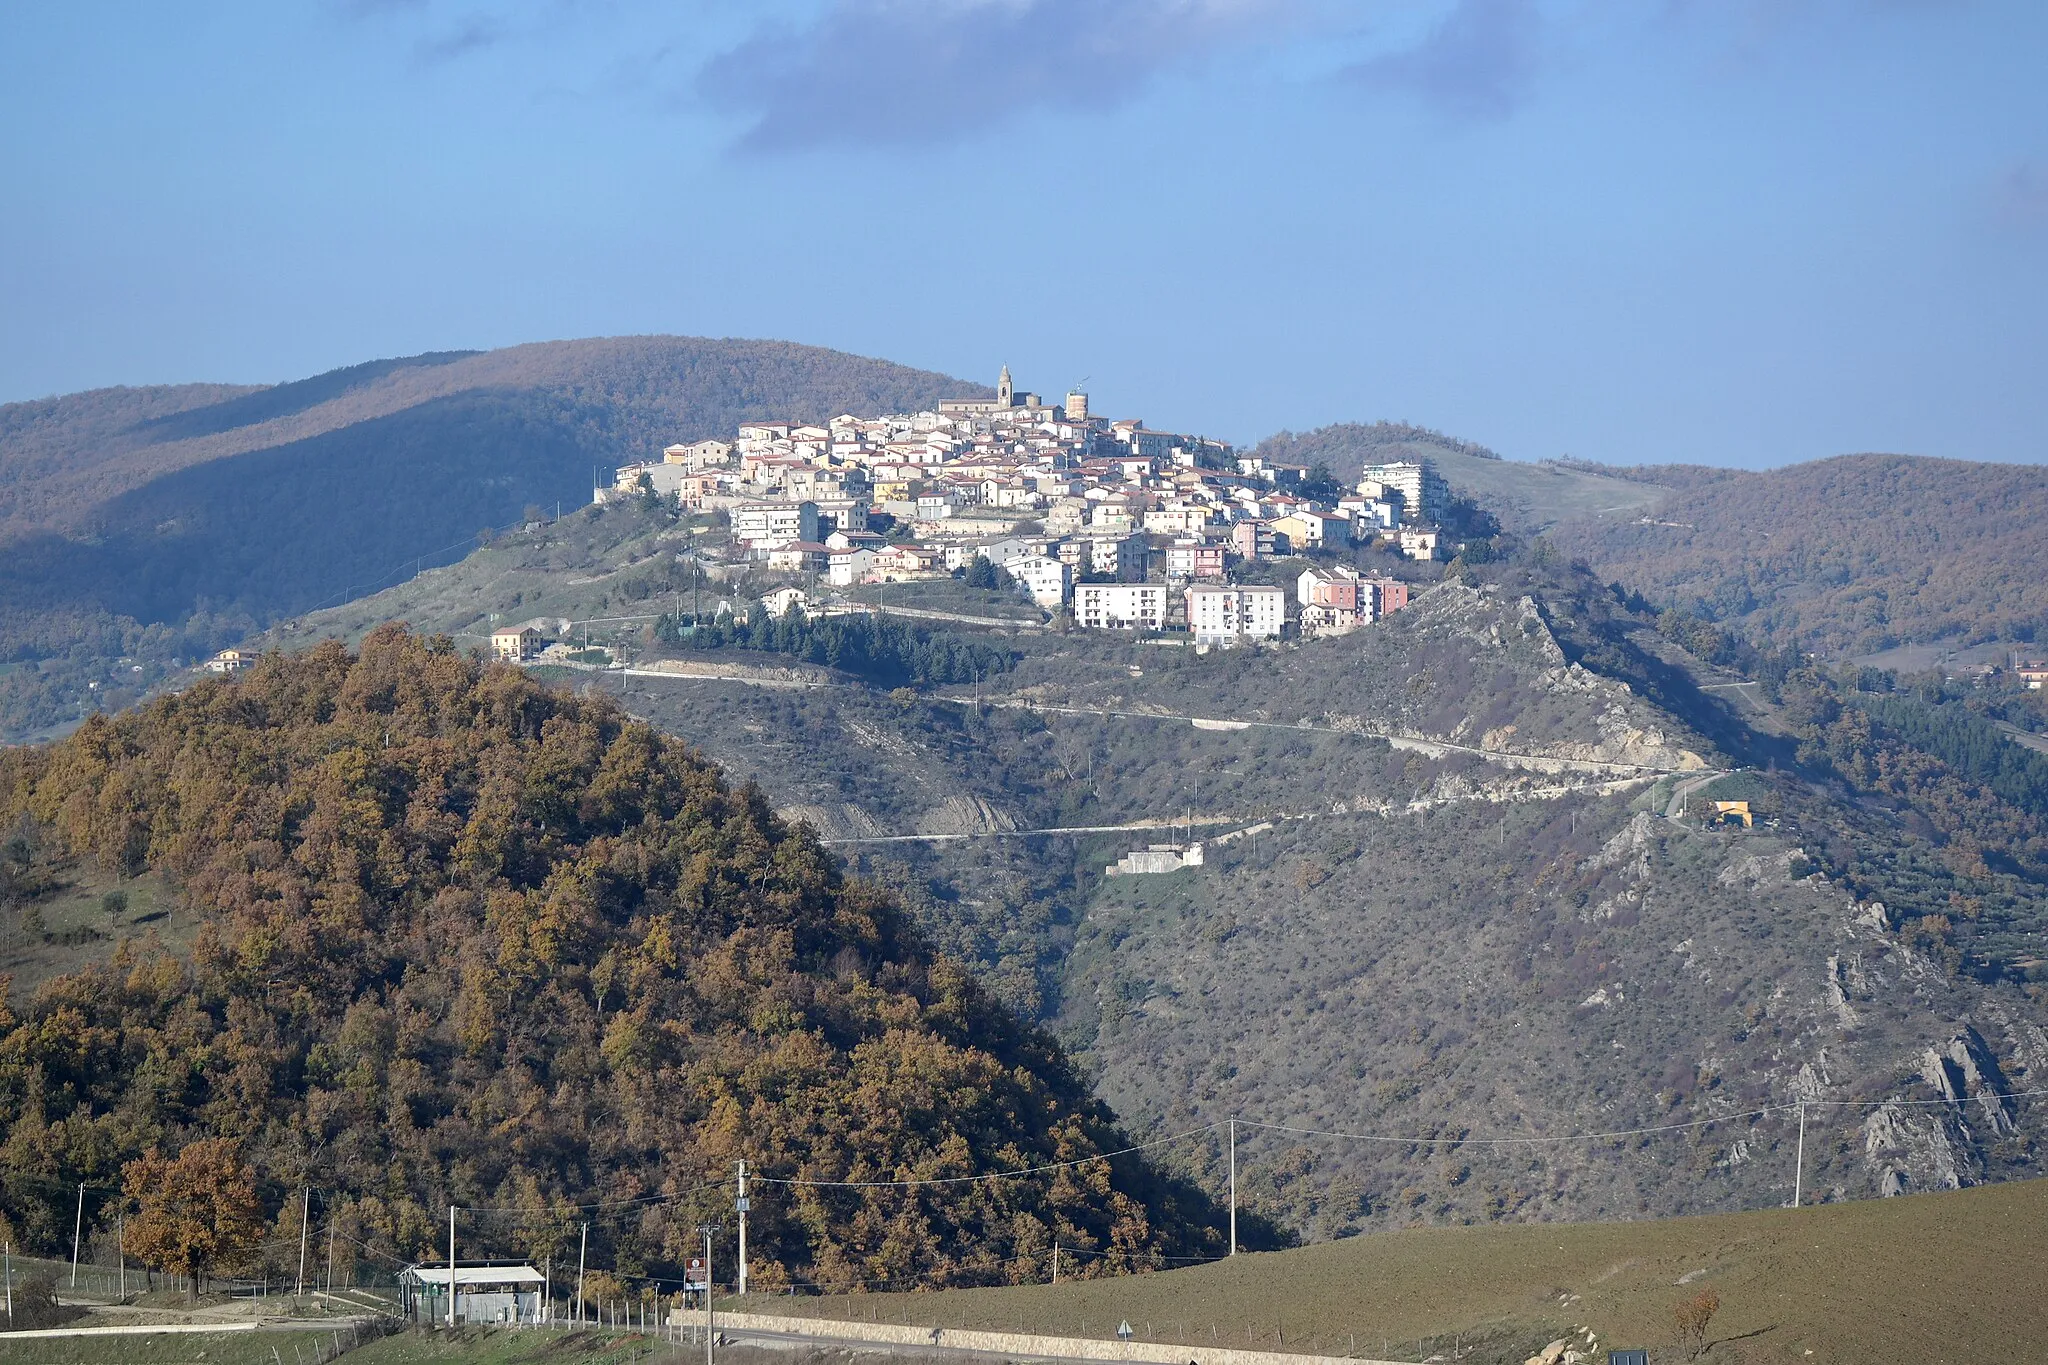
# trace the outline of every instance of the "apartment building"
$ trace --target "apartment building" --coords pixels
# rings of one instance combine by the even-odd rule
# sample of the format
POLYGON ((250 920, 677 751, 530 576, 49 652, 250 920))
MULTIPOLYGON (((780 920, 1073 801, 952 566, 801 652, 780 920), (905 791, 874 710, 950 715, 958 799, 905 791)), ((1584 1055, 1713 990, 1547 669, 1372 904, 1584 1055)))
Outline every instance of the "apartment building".
POLYGON ((1073 589, 1075 621, 1085 628, 1162 630, 1166 624, 1167 590, 1164 584, 1133 583, 1095 584, 1082 583, 1073 589))
POLYGON ((750 501, 737 504, 729 511, 733 538, 752 547, 791 541, 814 542, 820 540, 818 504, 805 501, 750 501))
POLYGON ((1189 629, 1198 644, 1233 645, 1245 640, 1276 639, 1281 635, 1286 617, 1286 592, 1278 586, 1217 586, 1197 585, 1187 589, 1186 600, 1189 629))

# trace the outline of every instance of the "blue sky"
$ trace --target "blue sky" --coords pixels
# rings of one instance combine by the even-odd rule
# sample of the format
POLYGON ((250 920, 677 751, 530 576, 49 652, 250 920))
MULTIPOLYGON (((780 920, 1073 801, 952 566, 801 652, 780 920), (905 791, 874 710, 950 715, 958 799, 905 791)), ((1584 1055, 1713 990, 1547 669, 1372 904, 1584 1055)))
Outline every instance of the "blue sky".
POLYGON ((724 0, 661 4, 616 0, 118 4, 0 6, 0 402, 113 383, 283 380, 379 356, 587 335, 651 332, 792 338, 988 380, 1006 360, 1026 386, 1053 392, 1086 377, 1099 409, 1243 441, 1335 420, 1405 418, 1487 443, 1512 456, 1767 465, 1863 449, 2008 460, 2048 460, 2048 4, 1958 0, 724 0))

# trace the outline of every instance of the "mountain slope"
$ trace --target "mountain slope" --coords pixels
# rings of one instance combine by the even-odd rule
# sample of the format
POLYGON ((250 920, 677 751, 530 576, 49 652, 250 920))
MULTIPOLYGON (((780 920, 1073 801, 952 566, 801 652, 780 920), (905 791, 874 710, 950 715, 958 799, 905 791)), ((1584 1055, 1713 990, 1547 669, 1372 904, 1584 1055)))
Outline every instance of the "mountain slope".
POLYGON ((1641 514, 1662 501, 1667 490, 1651 478, 1623 479, 1583 465, 1510 461, 1481 446, 1408 424, 1382 422, 1372 424, 1340 423, 1303 433, 1282 432, 1260 443, 1254 452, 1271 459, 1310 466, 1322 464, 1346 483, 1355 480, 1362 465, 1428 458, 1459 495, 1472 498, 1513 531, 1532 535, 1565 518, 1610 514, 1641 514))
MULTIPOLYGON (((843 880, 814 843, 773 819, 755 790, 729 790, 712 767, 599 700, 580 700, 390 628, 352 657, 331 643, 83 728, 53 749, 0 752, 0 810, 9 912, 34 903, 30 872, 54 858, 88 858, 113 873, 165 877, 181 894, 172 918, 200 920, 189 955, 131 941, 102 964, 46 983, 21 1013, 0 1015, 0 1206, 14 1240, 53 1247, 70 1216, 68 1181, 104 1185, 146 1147, 228 1136, 253 1160, 273 1209, 309 1178, 344 1231, 381 1258, 429 1256, 448 1202, 478 1211, 465 1235, 475 1254, 564 1256, 584 1204, 602 1263, 654 1275, 677 1271, 739 1158, 764 1180, 752 1218, 757 1283, 1002 1283, 1058 1239, 1107 1271, 1215 1249, 1217 1221, 1206 1199, 1130 1156, 1008 1181, 945 1184, 945 1178, 1038 1167, 1129 1146, 1052 1043, 993 1005, 958 964, 936 959, 876 888, 843 880)), ((96 1195, 93 1220, 104 1225, 118 1208, 96 1195)))
MULTIPOLYGON (((1314 1236, 1442 1220, 1595 1217, 1752 1207, 1786 1198, 1801 1096, 1834 1104, 1809 1115, 1808 1187, 1830 1199, 1977 1182, 2035 1172, 2028 1101, 1998 1097, 2048 1084, 2040 962, 2048 953, 2048 775, 1986 720, 1954 716, 1914 695, 1861 693, 1779 656, 1751 678, 1705 661, 1744 658, 1729 642, 1572 570, 1508 563, 1429 589, 1406 610, 1346 638, 1208 655, 1091 632, 985 634, 1015 665, 947 695, 888 694, 824 669, 782 669, 774 655, 667 650, 694 679, 658 673, 643 642, 633 676, 568 674, 757 782, 786 817, 810 822, 856 870, 889 883, 931 938, 972 962, 1009 1006, 1053 1026, 1118 1110, 1157 1135, 1239 1117, 1325 1131, 1429 1138, 1428 1148, 1240 1131, 1240 1190, 1274 1216, 1314 1236), (1128 849, 1185 837, 1189 820, 1210 839, 1203 866, 1160 876, 1104 877, 1128 849), (1500 1150, 1464 1139, 1675 1126, 1643 1144, 1500 1150), (1750 800, 1755 829, 1703 828, 1708 798, 1750 800)), ((414 615, 454 629, 488 611, 653 612, 667 595, 667 531, 608 513, 575 534, 613 530, 622 559, 561 574, 590 556, 559 526, 307 624, 364 630, 382 615, 414 615)), ((1222 1188, 1224 1152, 1212 1136, 1179 1154, 1212 1190, 1222 1188)))
POLYGON ((2029 511, 2048 502, 2048 468, 1891 455, 1850 455, 1763 472, 1644 469, 1642 477, 1681 485, 1647 517, 1575 519, 1552 532, 1560 548, 1657 601, 1696 610, 1759 640, 1838 654, 1872 652, 1905 642, 2030 641, 2048 636, 2048 537, 2029 511))
MULTIPOLYGON (((613 459, 648 458, 669 442, 729 434, 740 421, 776 417, 821 421, 842 411, 900 410, 955 393, 983 392, 978 386, 880 361, 784 342, 654 336, 535 343, 486 352, 448 352, 369 362, 300 381, 265 387, 193 385, 167 389, 111 389, 0 407, 0 470, 9 486, 0 535, 35 529, 79 530, 95 526, 101 505, 173 471, 249 453, 280 448, 434 402, 474 394, 543 394, 565 403, 572 417, 596 426, 592 437, 613 459)), ((587 468, 561 470, 567 490, 583 494, 587 468)))
POLYGON ((528 507, 587 502, 592 469, 655 456, 669 442, 729 433, 740 421, 770 417, 823 420, 842 411, 900 411, 980 389, 934 374, 790 343, 655 337, 598 339, 380 361, 273 388, 116 389, 0 408, 0 670, 0 726, 16 737, 74 722, 87 702, 119 704, 171 668, 281 616, 352 597, 467 551, 479 530, 520 520, 528 507), (142 667, 113 667, 124 655, 142 667))
MULTIPOLYGON (((1220 1341, 1253 1339, 1307 1353, 1416 1361, 1439 1357, 1472 1365, 1520 1365, 1557 1338, 1569 1338, 1590 1361, 1604 1361, 1610 1347, 1645 1347, 1659 1364, 1689 1359, 1692 1350, 1675 1333, 1674 1307, 1710 1287, 1722 1302, 1706 1333, 1708 1362, 1970 1362, 2037 1359, 2048 1332, 2048 1308, 2034 1286, 2048 1244, 2048 1183, 2033 1181, 1991 1189, 1824 1209, 1762 1210, 1708 1218, 1407 1231, 1253 1256, 1131 1280, 956 1291, 878 1304, 880 1320, 1108 1337, 1126 1319, 1148 1340, 1184 1344, 1191 1358, 1220 1341)), ((848 1317, 847 1305, 827 1304, 821 1317, 848 1317)))
MULTIPOLYGON (((1939 816, 1940 786, 1858 784, 1794 763, 1788 706, 1722 702, 1729 677, 1690 657, 1602 592, 1527 581, 1478 591, 1447 584, 1371 632, 1257 656, 1196 657, 1075 637, 1036 646, 973 707, 635 677, 628 704, 762 782, 775 801, 843 837, 1158 822, 1128 833, 841 845, 855 865, 899 884, 930 932, 978 956, 1012 1004, 1045 1012, 1119 1112, 1159 1134, 1235 1117, 1320 1131, 1427 1139, 1427 1146, 1239 1130, 1239 1192, 1310 1236, 1437 1221, 1633 1216, 1755 1207, 1788 1198, 1800 1098, 1832 1103, 1808 1116, 1807 1189, 1832 1200, 2033 1174, 2028 1101, 2003 1096, 2048 1085, 2048 1010, 2026 964, 2048 941, 2048 880, 2024 867, 1985 867, 1964 828, 1939 816), (1269 826, 1209 845, 1204 866, 1162 876, 1104 877, 1104 866, 1191 816, 1213 834, 1269 826), (1675 1126, 1653 1139, 1518 1148, 1479 1140, 1675 1126), (1747 798, 1765 822, 1748 830, 1701 827, 1706 798, 1747 798), (1981 919, 1926 926, 1961 904, 1981 919)), ((1212 1190, 1224 1175, 1220 1140, 1186 1154, 1212 1190)), ((1841 762, 1891 772, 1926 760, 1894 750, 1841 762)))

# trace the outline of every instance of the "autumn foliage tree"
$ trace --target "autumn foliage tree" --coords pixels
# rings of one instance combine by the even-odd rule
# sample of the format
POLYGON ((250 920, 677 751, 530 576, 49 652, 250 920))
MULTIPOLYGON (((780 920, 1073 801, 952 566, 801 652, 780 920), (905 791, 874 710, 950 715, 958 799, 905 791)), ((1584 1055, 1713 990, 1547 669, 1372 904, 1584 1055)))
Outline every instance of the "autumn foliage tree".
POLYGON ((126 1245, 142 1260, 190 1277, 188 1296, 195 1297, 210 1271, 241 1259, 261 1241, 265 1226, 253 1171, 242 1162, 236 1142, 226 1139, 204 1139, 188 1144, 175 1158, 165 1156, 153 1147, 123 1167, 123 1188, 138 1210, 126 1225, 126 1245))
MULTIPOLYGON (((758 789, 731 789, 703 759, 597 697, 571 695, 392 626, 370 635, 357 655, 329 643, 84 726, 45 750, 0 750, 0 829, 20 819, 76 856, 158 872, 200 922, 188 951, 131 942, 0 1020, 0 1208, 53 1245, 62 1234, 39 1191, 138 1158, 129 1183, 138 1200, 167 1183, 164 1152, 245 1154, 265 1209, 293 1199, 316 1158, 325 1194, 315 1202, 376 1262, 440 1259, 448 1205, 518 1210, 467 1232, 466 1255, 574 1259, 583 1205, 632 1210, 591 1222, 589 1266, 674 1278, 704 1222, 729 1216, 729 1181, 740 1158, 770 1183, 752 1200, 751 1255, 789 1277, 836 1286, 1003 1283, 1037 1276, 1055 1238, 1098 1274, 1220 1252, 1217 1210, 1199 1191, 1134 1155, 1102 1156, 1132 1145, 1054 1041, 1017 1023, 958 962, 937 956, 879 886, 843 877, 810 833, 779 821, 758 789), (1086 1164, 1011 1180, 958 1183, 958 1179, 1067 1161, 1086 1164)), ((217 1201, 155 1206, 161 1263, 199 1268, 232 1250, 249 1183, 218 1166, 217 1201)))
POLYGON ((1697 1295, 1678 1304, 1673 1312, 1681 1346, 1689 1352, 1688 1359, 1696 1359, 1706 1352, 1708 1326, 1720 1307, 1720 1298, 1713 1288, 1705 1288, 1697 1295))

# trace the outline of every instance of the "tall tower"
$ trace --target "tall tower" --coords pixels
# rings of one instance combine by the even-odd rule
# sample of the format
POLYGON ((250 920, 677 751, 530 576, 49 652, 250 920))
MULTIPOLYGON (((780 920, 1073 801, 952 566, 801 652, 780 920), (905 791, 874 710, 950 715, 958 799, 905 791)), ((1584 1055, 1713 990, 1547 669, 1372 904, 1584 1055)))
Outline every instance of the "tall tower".
POLYGON ((997 402, 999 407, 1006 408, 1013 406, 1013 383, 1010 371, 1005 363, 1001 370, 997 388, 997 402))

